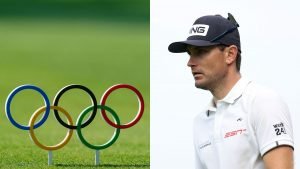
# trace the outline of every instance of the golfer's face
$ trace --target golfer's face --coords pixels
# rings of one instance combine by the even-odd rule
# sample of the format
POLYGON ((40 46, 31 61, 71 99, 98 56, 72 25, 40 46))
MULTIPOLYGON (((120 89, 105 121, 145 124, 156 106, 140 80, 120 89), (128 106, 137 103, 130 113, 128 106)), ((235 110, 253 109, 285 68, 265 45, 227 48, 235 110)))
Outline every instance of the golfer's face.
POLYGON ((219 80, 225 76, 227 71, 227 65, 225 61, 224 52, 225 51, 221 51, 218 47, 198 47, 190 46, 192 47, 188 47, 188 52, 190 56, 190 58, 187 65, 192 68, 191 69, 192 73, 195 80, 195 86, 199 88, 206 89, 210 90, 211 89, 219 82, 219 80))

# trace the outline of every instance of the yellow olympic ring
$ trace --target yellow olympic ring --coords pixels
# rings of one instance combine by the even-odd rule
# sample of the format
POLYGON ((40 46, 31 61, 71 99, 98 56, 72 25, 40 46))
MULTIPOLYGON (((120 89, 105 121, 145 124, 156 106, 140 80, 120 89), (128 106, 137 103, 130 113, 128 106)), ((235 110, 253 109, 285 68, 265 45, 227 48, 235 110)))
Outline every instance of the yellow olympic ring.
MULTIPOLYGON (((57 150, 61 148, 68 143, 71 138, 72 135, 74 130, 70 129, 69 130, 63 141, 57 144, 58 145, 50 146, 46 146, 40 143, 37 139, 34 133, 34 123, 38 116, 46 110, 46 107, 44 106, 35 111, 34 113, 31 117, 29 123, 29 133, 31 138, 36 145, 41 148, 45 150, 57 150)), ((50 106, 50 109, 57 110, 62 113, 67 117, 69 125, 73 125, 72 119, 68 112, 62 108, 57 106, 50 106)))

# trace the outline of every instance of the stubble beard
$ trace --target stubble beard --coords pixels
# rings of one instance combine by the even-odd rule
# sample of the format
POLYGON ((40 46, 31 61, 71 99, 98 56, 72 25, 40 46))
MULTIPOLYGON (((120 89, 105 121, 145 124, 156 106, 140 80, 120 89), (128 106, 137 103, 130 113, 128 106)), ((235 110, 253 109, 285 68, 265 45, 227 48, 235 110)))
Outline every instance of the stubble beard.
POLYGON ((220 76, 216 75, 213 77, 206 77, 205 81, 201 82, 199 82, 195 81, 195 87, 200 89, 212 91, 219 85, 221 84, 223 79, 225 76, 226 75, 222 75, 220 76))
POLYGON ((199 82, 198 83, 196 79, 195 82, 195 87, 199 89, 208 90, 210 89, 211 83, 210 81, 212 80, 206 79, 205 80, 201 82, 201 81, 199 82))
POLYGON ((199 89, 208 90, 208 89, 207 85, 195 82, 195 87, 199 89))

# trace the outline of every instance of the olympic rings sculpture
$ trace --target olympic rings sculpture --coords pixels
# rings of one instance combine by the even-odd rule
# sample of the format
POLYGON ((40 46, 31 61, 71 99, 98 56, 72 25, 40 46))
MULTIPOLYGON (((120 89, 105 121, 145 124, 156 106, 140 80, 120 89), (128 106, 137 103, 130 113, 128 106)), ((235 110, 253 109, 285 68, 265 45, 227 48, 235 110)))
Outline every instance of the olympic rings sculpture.
POLYGON ((53 105, 51 105, 48 97, 44 91, 38 87, 33 85, 22 85, 16 88, 8 95, 5 106, 6 115, 9 121, 16 127, 23 130, 28 130, 33 142, 39 147, 43 149, 48 151, 60 149, 68 143, 72 136, 74 130, 76 129, 78 137, 83 144, 88 147, 95 150, 99 150, 107 148, 113 144, 117 139, 120 133, 120 129, 124 129, 129 128, 135 125, 141 118, 143 114, 144 110, 144 100, 141 93, 134 87, 130 85, 126 84, 120 84, 114 85, 107 89, 100 100, 100 104, 98 104, 95 96, 91 90, 84 86, 76 84, 72 84, 62 88, 56 95, 53 101, 53 105), (130 122, 126 124, 120 124, 119 118, 117 114, 114 110, 109 107, 105 106, 106 101, 110 94, 114 91, 121 88, 125 88, 130 90, 134 92, 137 96, 139 103, 139 109, 137 114, 134 119, 130 122), (45 105, 36 110, 32 115, 29 122, 29 126, 22 125, 15 121, 13 117, 12 118, 11 105, 12 101, 15 95, 24 90, 33 90, 41 94, 44 100, 45 105), (53 110, 55 117, 62 126, 69 129, 68 132, 63 141, 53 146, 47 146, 40 143, 36 137, 33 130, 39 127, 45 123, 50 113, 50 110, 53 110), (101 110, 101 114, 103 118, 108 124, 116 129, 113 136, 108 142, 101 145, 92 145, 84 138, 82 134, 81 129, 89 125, 94 119, 99 108, 101 110), (64 109, 58 105, 60 99, 63 94, 72 89, 78 89, 82 90, 87 93, 91 97, 92 105, 83 110, 80 114, 77 120, 76 125, 73 125, 73 121, 69 113, 64 109), (67 117, 68 124, 63 121, 60 117, 59 112, 63 114, 67 117), (114 122, 111 121, 106 114, 106 110, 110 113, 114 119, 114 122), (88 119, 83 122, 84 117, 92 110, 92 113, 88 119), (42 119, 36 123, 35 122, 38 116, 43 113, 44 112, 42 119))

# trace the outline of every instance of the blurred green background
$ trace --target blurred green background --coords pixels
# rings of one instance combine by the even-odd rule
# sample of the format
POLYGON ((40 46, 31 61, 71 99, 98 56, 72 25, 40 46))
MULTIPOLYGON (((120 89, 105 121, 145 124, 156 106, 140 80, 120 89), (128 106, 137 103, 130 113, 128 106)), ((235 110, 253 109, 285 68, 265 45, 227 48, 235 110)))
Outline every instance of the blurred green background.
MULTIPOLYGON (((150 50, 150 27, 149 23, 150 13, 150 0, 30 0, 24 1, 6 0, 0 2, 0 99, 2 110, 0 116, 0 168, 47 168, 47 151, 40 149, 30 139, 29 133, 16 128, 6 118, 4 109, 6 97, 16 87, 23 84, 33 84, 43 89, 52 101, 56 93, 63 87, 69 84, 81 84, 91 89, 99 101, 104 91, 114 84, 123 83, 131 84, 141 91, 145 101, 145 112, 140 122, 132 128, 121 130, 119 139, 110 147, 100 152, 101 164, 98 168, 150 168, 150 50)), ((94 168, 94 151, 84 146, 79 140, 74 132, 71 141, 63 148, 53 152, 53 159, 54 165, 49 168, 94 168)), ((16 95, 11 106, 13 116, 19 123, 27 125, 32 114, 35 110, 43 105, 43 98, 34 91, 26 90, 16 95)), ((128 123, 134 118, 138 109, 138 102, 133 92, 122 88, 111 94, 106 104, 116 111, 120 118, 122 123, 128 123)), ((37 138, 46 145, 53 145, 59 143, 68 131, 57 122, 52 111, 47 121, 42 127, 35 130, 37 138)), ((82 130, 87 140, 94 144, 102 144, 109 140, 115 129, 106 124, 98 111, 96 118, 90 125, 82 130)), ((87 94, 79 90, 72 90, 64 94, 59 105, 67 110, 71 114, 74 123, 82 110, 91 104, 87 94)))

